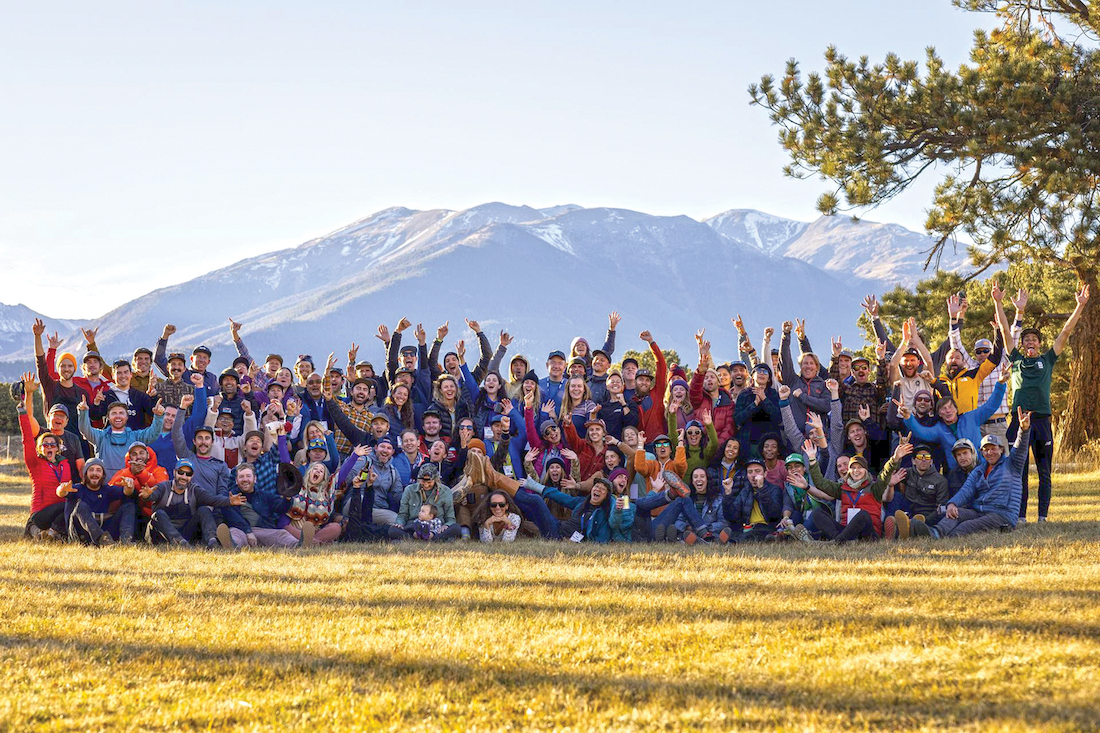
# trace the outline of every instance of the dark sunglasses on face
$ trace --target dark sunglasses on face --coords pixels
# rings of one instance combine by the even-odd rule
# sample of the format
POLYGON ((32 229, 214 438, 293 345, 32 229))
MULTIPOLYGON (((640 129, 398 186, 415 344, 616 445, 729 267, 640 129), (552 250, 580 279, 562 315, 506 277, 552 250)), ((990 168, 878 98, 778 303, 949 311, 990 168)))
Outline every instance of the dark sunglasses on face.
POLYGON ((184 469, 180 469, 176 471, 176 475, 185 476, 192 476, 193 472, 189 470, 184 469))
POLYGON ((470 425, 460 425, 458 430, 470 430, 470 431, 474 430, 474 427, 470 425))
POLYGON ((991 349, 983 348, 979 348, 981 349, 975 349, 975 353, 978 354, 986 354, 991 353, 991 349))
POLYGON ((660 446, 670 446, 670 442, 668 441, 659 441, 655 443, 654 442, 655 447, 660 446))
POLYGON ((490 505, 491 508, 506 508, 508 504, 501 502, 491 502, 490 505))
POLYGON ((702 431, 693 429, 694 430, 690 430, 685 434, 690 435, 702 435, 702 431))

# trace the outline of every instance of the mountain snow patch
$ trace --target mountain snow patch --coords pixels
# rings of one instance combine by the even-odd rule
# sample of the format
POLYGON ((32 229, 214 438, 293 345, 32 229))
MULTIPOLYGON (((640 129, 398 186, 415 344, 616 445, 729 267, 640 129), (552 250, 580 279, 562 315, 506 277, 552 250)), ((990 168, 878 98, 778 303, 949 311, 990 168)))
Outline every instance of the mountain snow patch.
POLYGON ((567 240, 564 235, 561 228, 558 224, 548 224, 543 226, 531 227, 526 228, 534 235, 556 248, 571 255, 576 254, 571 245, 567 240))

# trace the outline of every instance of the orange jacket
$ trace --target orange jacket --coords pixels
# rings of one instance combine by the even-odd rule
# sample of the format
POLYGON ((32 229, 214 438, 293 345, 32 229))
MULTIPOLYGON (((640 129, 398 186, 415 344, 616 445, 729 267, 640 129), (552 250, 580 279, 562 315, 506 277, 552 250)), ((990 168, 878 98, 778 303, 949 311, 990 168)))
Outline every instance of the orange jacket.
MULTIPOLYGON (((126 457, 126 468, 119 471, 111 478, 109 485, 124 486, 122 479, 127 478, 133 479, 135 492, 141 488, 154 487, 170 479, 166 469, 158 465, 155 453, 151 449, 147 449, 149 458, 144 470, 135 475, 130 469, 130 453, 126 457)), ((152 504, 139 499, 139 505, 143 514, 148 517, 152 515, 152 504)))

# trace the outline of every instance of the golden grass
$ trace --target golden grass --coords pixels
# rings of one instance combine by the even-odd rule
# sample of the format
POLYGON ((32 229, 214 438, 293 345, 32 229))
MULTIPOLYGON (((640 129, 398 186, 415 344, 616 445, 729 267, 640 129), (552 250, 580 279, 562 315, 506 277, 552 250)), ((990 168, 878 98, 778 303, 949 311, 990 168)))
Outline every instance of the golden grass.
POLYGON ((29 489, 22 476, 0 476, 1 678, 0 730, 574 730, 829 730, 859 728, 890 730, 1096 730, 1100 722, 1100 577, 1100 473, 1058 478, 1052 524, 967 540, 845 547, 789 545, 732 549, 526 543, 504 550, 458 545, 442 547, 340 546, 312 552, 185 553, 139 548, 102 550, 19 541, 29 489))

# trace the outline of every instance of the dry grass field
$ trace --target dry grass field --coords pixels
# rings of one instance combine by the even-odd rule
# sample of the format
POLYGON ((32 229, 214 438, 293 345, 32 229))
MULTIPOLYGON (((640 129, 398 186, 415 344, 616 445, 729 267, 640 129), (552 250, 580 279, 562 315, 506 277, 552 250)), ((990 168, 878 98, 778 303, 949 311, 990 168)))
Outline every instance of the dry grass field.
POLYGON ((144 547, 97 549, 20 541, 30 486, 17 466, 7 465, 0 479, 0 682, 0 730, 519 730, 1097 730, 1100 719, 1100 473, 1058 478, 1052 523, 963 541, 742 547, 615 546, 527 543, 503 550, 458 544, 443 547, 339 546, 319 551, 169 552, 144 547))

